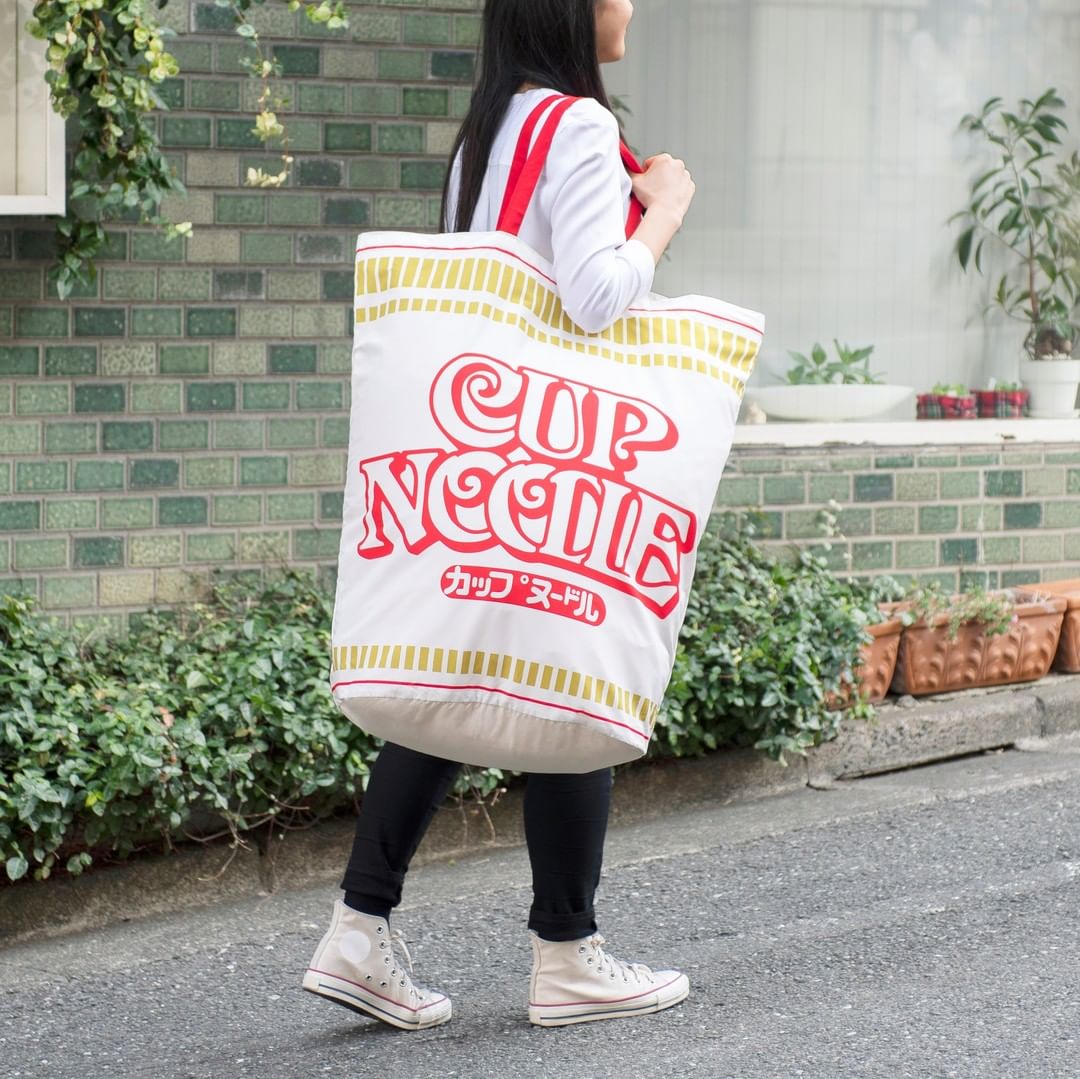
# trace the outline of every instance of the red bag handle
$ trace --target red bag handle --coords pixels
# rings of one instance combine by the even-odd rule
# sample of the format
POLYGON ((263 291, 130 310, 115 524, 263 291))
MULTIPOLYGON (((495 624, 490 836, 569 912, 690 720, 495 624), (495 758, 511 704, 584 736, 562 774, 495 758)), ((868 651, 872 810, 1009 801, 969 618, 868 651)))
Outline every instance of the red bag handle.
POLYGON ((540 104, 527 121, 515 153, 515 166, 521 157, 523 143, 525 148, 525 161, 516 174, 512 171, 508 181, 507 191, 496 229, 517 236, 537 185, 549 152, 558 124, 565 113, 578 99, 570 97, 553 97, 540 104), (528 151, 529 137, 544 112, 550 107, 551 103, 555 104, 542 129, 532 150, 528 151))
MULTIPOLYGON (((628 240, 637 229, 641 222, 645 212, 644 206, 633 192, 630 198, 630 205, 626 228, 626 235, 628 240)), ((645 171, 625 142, 620 141, 620 151, 624 166, 630 174, 639 174, 645 171)))
POLYGON ((539 121, 547 110, 558 102, 564 100, 563 96, 556 94, 547 97, 534 108, 527 118, 522 128, 518 139, 505 193, 498 220, 502 222, 506 216, 528 158, 534 132, 539 121))
MULTIPOLYGON (((580 98, 552 94, 543 100, 531 113, 524 124, 517 143, 505 194, 496 229, 517 236, 538 182, 560 120, 567 110, 580 98), (533 135, 540 120, 552 109, 534 147, 530 150, 533 135)), ((625 231, 629 240, 643 219, 644 207, 632 193, 625 231)), ((620 140, 620 154, 627 171, 635 174, 644 171, 626 144, 620 140)))

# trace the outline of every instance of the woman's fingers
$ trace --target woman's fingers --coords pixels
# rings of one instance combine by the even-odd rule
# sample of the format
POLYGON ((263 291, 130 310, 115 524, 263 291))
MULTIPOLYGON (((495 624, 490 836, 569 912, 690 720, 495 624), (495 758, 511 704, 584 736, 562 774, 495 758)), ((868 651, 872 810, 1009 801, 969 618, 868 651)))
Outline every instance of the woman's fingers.
POLYGON ((646 208, 658 204, 665 205, 680 218, 688 209, 696 189, 683 160, 663 152, 646 160, 644 172, 632 177, 633 191, 646 208))

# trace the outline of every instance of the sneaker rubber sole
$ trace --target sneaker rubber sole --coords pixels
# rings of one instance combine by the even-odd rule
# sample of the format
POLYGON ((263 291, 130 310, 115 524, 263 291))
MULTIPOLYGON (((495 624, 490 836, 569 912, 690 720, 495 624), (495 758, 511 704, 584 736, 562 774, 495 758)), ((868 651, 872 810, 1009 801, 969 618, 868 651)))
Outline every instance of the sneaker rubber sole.
POLYGON ((440 997, 421 1008, 415 1010, 404 1007, 350 980, 308 967, 301 986, 306 991, 356 1012, 378 1020, 401 1029, 412 1030, 424 1029, 448 1022, 453 1015, 449 998, 440 997), (444 1001, 446 1006, 445 1015, 437 1009, 444 1001))
POLYGON ((530 1023, 540 1026, 551 1027, 623 1017, 638 1016, 662 1011, 683 1001, 689 994, 689 981, 686 975, 679 974, 666 984, 647 993, 614 1000, 569 1002, 553 1005, 530 1004, 528 1015, 530 1023))

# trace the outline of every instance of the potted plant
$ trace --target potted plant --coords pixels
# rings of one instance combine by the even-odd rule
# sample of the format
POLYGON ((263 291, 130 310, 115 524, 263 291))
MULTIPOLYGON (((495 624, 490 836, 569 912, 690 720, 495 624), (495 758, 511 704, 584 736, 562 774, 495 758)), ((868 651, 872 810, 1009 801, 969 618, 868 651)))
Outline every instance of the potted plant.
POLYGON ((1062 673, 1080 673, 1080 578, 1046 582, 1031 586, 1029 591, 1039 595, 1057 596, 1065 599, 1067 606, 1063 621, 1058 648, 1053 664, 1055 670, 1062 673))
POLYGON ((937 383, 929 393, 917 395, 917 418, 922 419, 960 419, 977 418, 976 396, 963 384, 937 383))
MULTIPOLYGON (((1076 418, 1080 413, 1075 406, 1080 385, 1080 360, 1071 359, 1073 340, 1056 328, 1043 326, 1035 337, 1033 359, 1021 360, 1020 373, 1031 394, 1030 416, 1037 418, 1076 418)), ((1074 332, 1070 326, 1068 333, 1074 332)))
POLYGON ((902 637, 903 621, 898 617, 889 617, 886 612, 880 612, 881 620, 866 626, 872 640, 864 647, 862 663, 857 672, 860 696, 872 703, 880 702, 887 693, 893 681, 900 643, 902 637))
MULTIPOLYGON (((857 663, 841 674, 837 691, 828 694, 827 705, 832 710, 852 708, 858 704, 873 705, 884 699, 893 679, 903 624, 899 616, 888 608, 887 602, 903 595, 903 588, 893 577, 885 575, 862 581, 849 578, 845 583, 857 601, 856 606, 866 620, 862 623, 863 637, 857 663)), ((825 536, 839 535, 835 516, 830 511, 821 515, 825 536)))
POLYGON ((1077 416, 1076 401, 1080 378, 1080 361, 1071 358, 1076 328, 1071 318, 1080 290, 1077 274, 1076 214, 1080 183, 1080 156, 1056 160, 1067 126, 1058 113, 1066 105, 1053 88, 1034 101, 1022 99, 1017 109, 1009 110, 997 96, 986 102, 978 114, 968 114, 961 122, 961 129, 982 139, 993 152, 997 162, 973 182, 967 207, 951 218, 964 224, 955 248, 963 271, 972 266, 982 274, 984 245, 990 240, 1007 260, 988 309, 995 307, 1027 326, 1019 376, 1031 392, 1030 415, 1042 418, 1068 418, 1077 416))
POLYGON ((911 387, 883 383, 867 367, 874 346, 851 348, 834 339, 836 358, 831 358, 823 346, 816 342, 809 354, 789 352, 795 363, 787 373, 785 385, 747 388, 749 400, 768 415, 780 419, 825 422, 866 419, 886 413, 912 394, 911 387))
POLYGON ((900 618, 904 626, 891 690, 915 696, 1035 680, 1045 676, 1057 650, 1066 603, 1065 598, 1035 595, 1020 589, 989 591, 977 588, 961 595, 947 596, 936 586, 917 586, 903 602, 882 605, 885 611, 900 618))
POLYGON ((1021 418, 1026 414, 1030 392, 1022 388, 1018 382, 998 382, 992 377, 988 389, 974 391, 977 403, 979 418, 1021 418))

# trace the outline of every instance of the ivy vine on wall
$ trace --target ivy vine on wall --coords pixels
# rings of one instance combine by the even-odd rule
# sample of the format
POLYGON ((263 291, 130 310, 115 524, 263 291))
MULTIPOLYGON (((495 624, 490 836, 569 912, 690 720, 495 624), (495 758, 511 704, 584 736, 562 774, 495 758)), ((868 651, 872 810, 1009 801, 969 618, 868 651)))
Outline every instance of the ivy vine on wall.
MULTIPOLYGON (((156 225, 168 239, 192 234, 192 222, 172 223, 160 214, 161 201, 168 193, 187 193, 163 155, 151 114, 168 109, 158 90, 165 79, 178 75, 180 66, 166 48, 165 37, 176 33, 158 23, 155 10, 165 7, 167 0, 37 0, 26 28, 33 36, 48 42, 46 75, 52 106, 64 119, 77 115, 79 131, 70 166, 66 214, 57 221, 58 262, 51 276, 58 298, 66 299, 78 283, 91 284, 97 279, 95 260, 108 245, 105 222, 120 220, 156 225)), ((265 50, 246 12, 267 0, 215 0, 216 5, 233 10, 236 31, 249 46, 240 63, 260 85, 253 131, 264 144, 276 139, 282 153, 282 170, 274 175, 250 168, 244 180, 246 186, 276 187, 288 180, 291 157, 285 128, 277 113, 290 102, 273 94, 269 79, 281 74, 281 67, 265 50)), ((306 18, 331 30, 348 26, 341 0, 322 0, 304 5, 306 18)), ((278 0, 297 12, 302 0, 278 0)))

